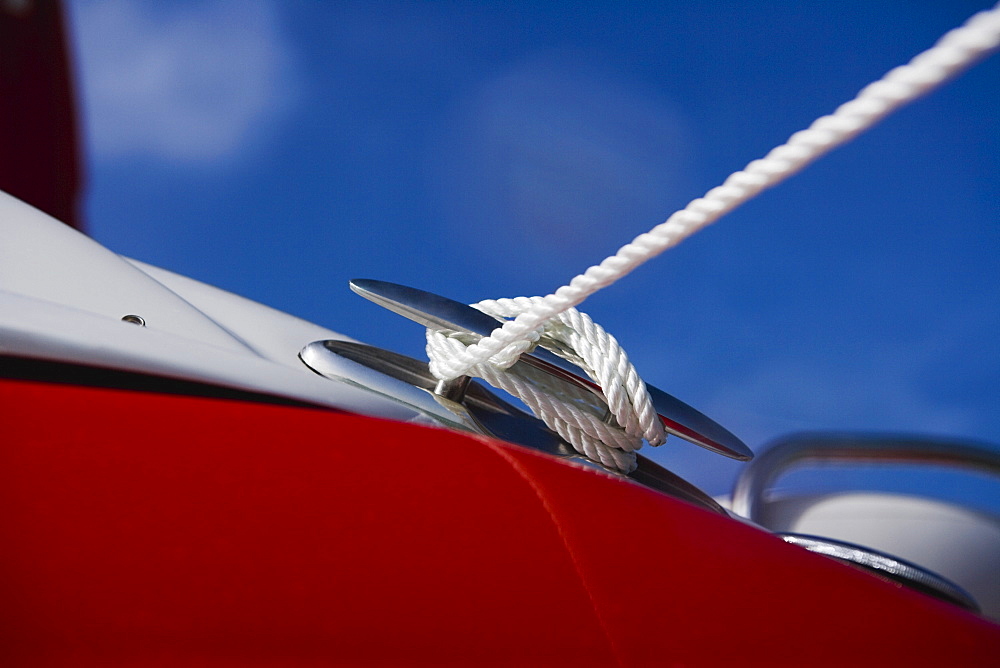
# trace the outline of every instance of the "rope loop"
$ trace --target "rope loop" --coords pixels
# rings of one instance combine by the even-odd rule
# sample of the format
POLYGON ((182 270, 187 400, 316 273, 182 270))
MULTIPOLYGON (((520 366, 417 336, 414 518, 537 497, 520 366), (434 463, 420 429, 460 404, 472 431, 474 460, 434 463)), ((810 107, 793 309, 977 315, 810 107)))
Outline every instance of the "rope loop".
MULTIPOLYGON (((493 386, 506 391, 524 401, 535 414, 579 452, 609 468, 627 473, 635 469, 636 462, 634 452, 641 447, 644 439, 652 445, 660 445, 666 440, 666 433, 643 382, 618 342, 586 314, 572 307, 531 332, 528 340, 504 347, 485 361, 470 368, 468 374, 480 377, 493 386), (604 403, 588 390, 574 386, 527 365, 512 366, 519 356, 537 344, 580 367, 600 389, 604 403), (609 411, 614 420, 604 421, 604 413, 609 411)), ((431 371, 440 378, 442 362, 462 356, 472 344, 468 334, 446 334, 433 330, 427 330, 427 348, 431 371)), ((534 308, 542 297, 518 297, 510 299, 487 300, 471 305, 502 322, 534 308)))

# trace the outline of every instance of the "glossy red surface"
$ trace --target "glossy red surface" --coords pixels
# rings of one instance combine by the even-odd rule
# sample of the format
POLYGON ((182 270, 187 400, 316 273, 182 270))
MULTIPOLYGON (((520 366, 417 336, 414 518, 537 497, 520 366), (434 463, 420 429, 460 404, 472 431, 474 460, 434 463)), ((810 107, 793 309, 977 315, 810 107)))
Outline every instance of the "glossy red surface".
POLYGON ((311 409, 14 381, 0 381, 0 630, 0 665, 274 665, 458 663, 678 665, 787 664, 971 665, 1000 656, 1000 627, 950 606, 785 544, 776 538, 654 492, 504 444, 460 434, 311 409))

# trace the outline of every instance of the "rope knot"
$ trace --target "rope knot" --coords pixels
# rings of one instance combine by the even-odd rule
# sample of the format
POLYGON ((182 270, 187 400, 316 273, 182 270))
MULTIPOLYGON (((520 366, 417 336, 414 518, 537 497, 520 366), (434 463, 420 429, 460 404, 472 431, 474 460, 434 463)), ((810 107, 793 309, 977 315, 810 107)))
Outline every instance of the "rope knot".
MULTIPOLYGON (((473 364, 466 372, 519 398, 546 424, 583 455, 611 469, 629 473, 636 467, 635 451, 641 447, 644 439, 652 445, 662 444, 667 437, 643 382, 616 340, 588 316, 574 308, 569 308, 527 334, 526 339, 509 344, 483 362, 473 364), (598 387, 603 401, 591 391, 575 386, 528 365, 514 366, 520 356, 539 345, 578 366, 598 387)), ((475 343, 474 336, 461 333, 446 334, 433 330, 427 330, 427 350, 431 371, 437 378, 448 379, 457 362, 468 356, 467 348, 475 343)), ((502 322, 537 307, 543 297, 518 297, 511 299, 485 300, 472 306, 502 322)))

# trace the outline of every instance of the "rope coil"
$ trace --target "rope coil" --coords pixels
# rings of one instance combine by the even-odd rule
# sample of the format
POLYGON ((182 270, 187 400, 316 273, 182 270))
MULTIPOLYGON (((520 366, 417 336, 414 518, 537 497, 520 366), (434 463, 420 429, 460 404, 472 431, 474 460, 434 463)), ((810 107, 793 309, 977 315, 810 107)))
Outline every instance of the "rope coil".
MULTIPOLYGON (((582 454, 608 468, 629 473, 636 467, 635 451, 641 447, 644 439, 652 445, 661 445, 666 439, 666 433, 643 382, 617 340, 585 314, 575 309, 568 309, 532 333, 528 339, 501 350, 499 354, 472 368, 469 375, 480 377, 490 384, 519 398, 549 427, 582 454), (538 344, 580 367, 599 387, 605 401, 599 401, 592 391, 574 386, 526 365, 513 366, 523 352, 527 352, 538 344), (614 417, 612 421, 604 420, 606 410, 614 417)), ((432 373, 438 375, 437 367, 440 362, 462 352, 472 341, 468 334, 447 334, 429 329, 427 333, 427 352, 432 373)), ((512 299, 486 300, 472 306, 500 320, 516 316, 537 304, 541 297, 519 297, 512 299)))

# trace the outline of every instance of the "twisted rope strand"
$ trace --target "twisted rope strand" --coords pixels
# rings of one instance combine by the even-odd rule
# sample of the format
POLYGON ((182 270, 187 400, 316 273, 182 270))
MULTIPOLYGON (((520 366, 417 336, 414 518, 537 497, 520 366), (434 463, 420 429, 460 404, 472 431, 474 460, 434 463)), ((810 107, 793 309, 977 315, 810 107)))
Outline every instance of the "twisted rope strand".
MULTIPOLYGON (((577 389, 553 381, 552 377, 531 367, 521 367, 505 370, 488 361, 470 369, 470 375, 482 378, 492 386, 506 391, 519 398, 551 429, 583 455, 611 469, 629 473, 636 467, 635 450, 642 446, 641 437, 630 434, 617 425, 604 423, 596 413, 603 409, 588 390, 577 389)), ((427 353, 432 360, 451 354, 466 347, 460 338, 432 330, 427 330, 427 353)))
MULTIPOLYGON (((589 388, 574 385, 531 366, 513 366, 525 348, 522 344, 507 347, 487 360, 470 368, 469 373, 519 398, 547 425, 580 453, 610 469, 630 473, 636 466, 635 451, 641 447, 644 439, 652 445, 661 445, 666 439, 666 433, 645 386, 618 342, 585 314, 572 308, 545 324, 545 328, 531 332, 530 344, 543 346, 578 365, 600 387, 600 398, 589 388), (615 417, 614 421, 603 420, 606 409, 615 417)), ((471 342, 469 334, 445 333, 429 329, 427 333, 427 352, 432 372, 441 361, 461 353, 471 342)), ((520 297, 512 299, 488 300, 472 306, 498 319, 513 317, 533 307, 541 297, 520 297)))
MULTIPOLYGON (((539 339, 540 345, 581 367, 600 388, 617 423, 633 438, 645 439, 653 446, 662 444, 667 436, 643 382, 618 341, 584 313, 571 308, 557 316, 547 324, 539 339)), ((514 317, 538 303, 540 297, 520 297, 513 299, 485 300, 473 306, 498 318, 514 317)))
POLYGON ((640 235, 617 252, 573 279, 476 343, 436 362, 435 374, 442 378, 457 378, 512 344, 524 341, 553 317, 579 304, 595 292, 614 283, 645 262, 682 241, 765 190, 776 185, 831 150, 847 142, 902 106, 926 94, 1000 46, 1000 8, 1000 4, 971 17, 964 25, 945 34, 935 45, 861 90, 855 98, 837 108, 834 113, 819 118, 806 129, 793 134, 786 143, 771 150, 764 158, 752 161, 742 170, 731 175, 720 185, 673 214, 663 223, 640 235))

